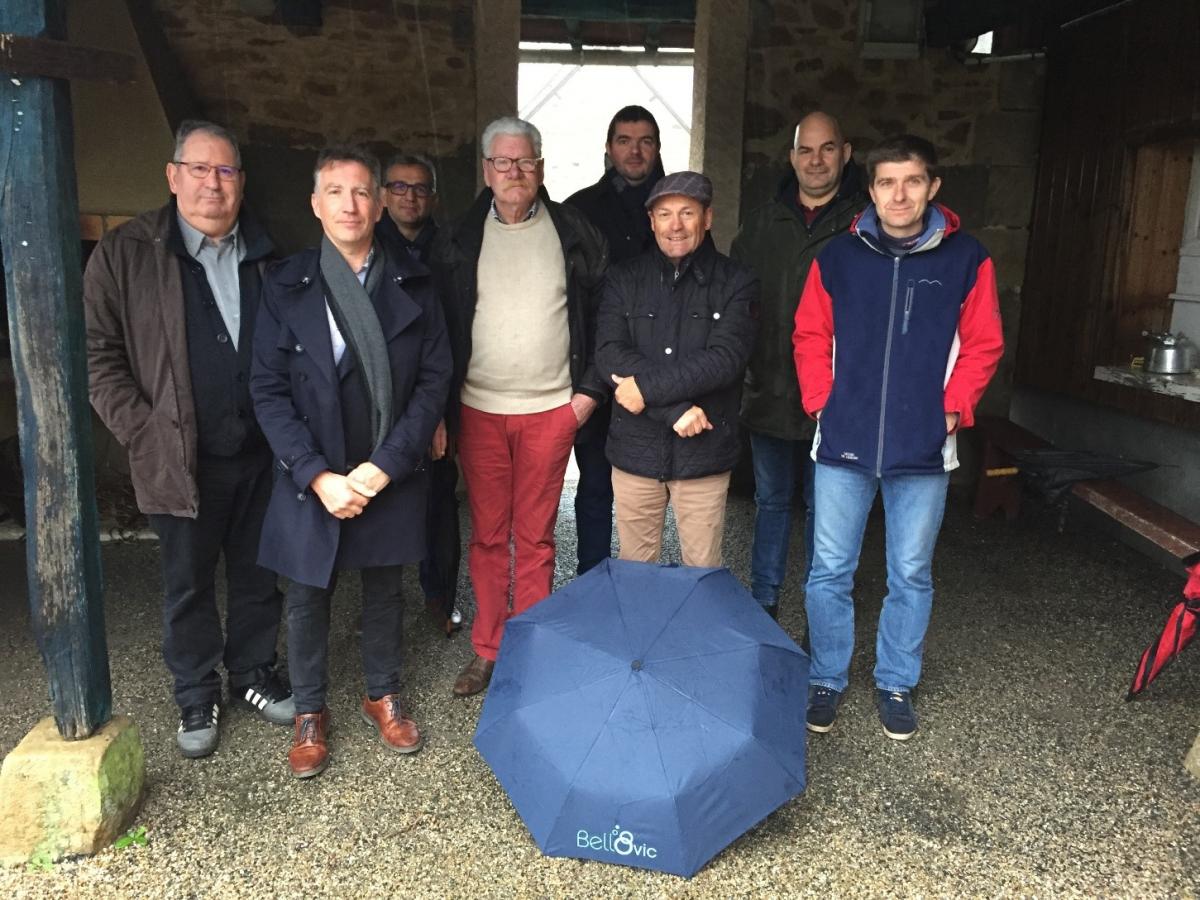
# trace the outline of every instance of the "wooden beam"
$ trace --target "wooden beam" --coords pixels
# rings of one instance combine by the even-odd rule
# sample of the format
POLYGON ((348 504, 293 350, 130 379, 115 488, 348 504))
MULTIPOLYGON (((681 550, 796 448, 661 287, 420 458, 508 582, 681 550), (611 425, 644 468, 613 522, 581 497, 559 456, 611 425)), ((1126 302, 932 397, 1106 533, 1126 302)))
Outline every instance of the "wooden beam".
POLYGON ((172 132, 177 131, 183 120, 207 118, 198 99, 191 89, 183 68, 169 46, 166 36, 156 15, 153 0, 125 0, 131 21, 157 93, 172 132))
MULTIPOLYGON (((47 672, 54 718, 60 734, 67 739, 84 739, 111 718, 111 688, 105 630, 82 300, 79 219, 75 179, 69 85, 61 79, 39 78, 0 78, 0 246, 3 250, 10 335, 26 496, 28 585, 32 624, 47 672)), ((65 37, 65 0, 5 0, 0 5, 0 31, 65 37)))
POLYGON ((136 82, 134 57, 113 51, 74 46, 61 41, 0 32, 0 73, 19 76, 38 76, 65 79, 80 79, 124 83, 136 82))

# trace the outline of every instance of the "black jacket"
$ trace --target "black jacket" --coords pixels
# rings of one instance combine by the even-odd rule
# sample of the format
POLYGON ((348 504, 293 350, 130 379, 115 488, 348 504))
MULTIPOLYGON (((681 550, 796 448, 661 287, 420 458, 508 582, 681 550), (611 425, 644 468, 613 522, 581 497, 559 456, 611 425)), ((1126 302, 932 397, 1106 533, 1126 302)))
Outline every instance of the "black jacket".
POLYGON ((743 379, 757 328, 750 309, 758 300, 759 282, 750 270, 719 253, 709 235, 675 278, 673 263, 656 250, 612 268, 608 275, 598 324, 596 366, 604 375, 635 376, 647 409, 634 416, 614 401, 606 454, 612 465, 633 474, 665 481, 701 477, 731 470, 739 457, 738 416, 743 379), (680 438, 671 427, 693 404, 703 409, 714 428, 691 438, 680 438))
MULTIPOLYGON (((573 389, 603 402, 611 389, 593 367, 596 320, 608 259, 607 245, 603 237, 578 210, 550 201, 543 190, 538 201, 544 204, 560 238, 566 269, 570 361, 569 366, 573 389)), ((482 247, 484 226, 492 203, 492 191, 486 187, 465 214, 458 221, 439 230, 429 261, 443 308, 453 357, 454 369, 447 412, 447 426, 457 434, 459 398, 472 353, 472 331, 477 299, 477 266, 482 247)))
POLYGON ((375 236, 385 247, 390 254, 406 253, 423 263, 427 263, 432 245, 439 229, 436 223, 431 219, 422 227, 415 240, 411 241, 401 232, 386 210, 375 227, 375 236))
MULTIPOLYGON (((569 196, 565 203, 580 210, 593 225, 604 235, 609 247, 610 262, 615 264, 635 257, 655 247, 655 241, 650 227, 648 215, 641 202, 632 205, 624 201, 614 182, 615 173, 611 169, 606 171, 596 183, 569 196)), ((656 164, 655 169, 642 186, 627 188, 631 195, 644 202, 654 184, 664 175, 660 159, 656 164)))

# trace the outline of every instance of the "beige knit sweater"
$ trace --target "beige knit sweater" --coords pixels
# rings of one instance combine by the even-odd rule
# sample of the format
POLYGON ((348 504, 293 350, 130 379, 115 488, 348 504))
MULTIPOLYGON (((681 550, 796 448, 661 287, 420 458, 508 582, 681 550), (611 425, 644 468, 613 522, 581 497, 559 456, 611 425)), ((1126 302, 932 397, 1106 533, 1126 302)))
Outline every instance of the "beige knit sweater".
POLYGON ((542 412, 569 403, 571 392, 565 264, 559 237, 543 203, 529 221, 508 225, 488 216, 477 271, 477 301, 473 324, 471 357, 461 395, 463 404, 485 412, 510 415, 542 412))

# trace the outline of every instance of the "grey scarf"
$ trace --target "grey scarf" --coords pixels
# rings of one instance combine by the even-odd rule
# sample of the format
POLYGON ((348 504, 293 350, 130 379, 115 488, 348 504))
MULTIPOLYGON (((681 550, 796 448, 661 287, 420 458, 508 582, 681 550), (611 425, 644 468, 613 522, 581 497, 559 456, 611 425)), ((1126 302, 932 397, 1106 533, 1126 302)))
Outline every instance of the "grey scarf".
POLYGON ((374 435, 374 449, 378 448, 393 426, 393 390, 389 357, 382 329, 370 297, 382 278, 384 268, 382 255, 377 249, 375 262, 370 267, 364 288, 342 255, 327 237, 322 237, 320 254, 320 270, 326 286, 327 301, 345 341, 354 354, 360 367, 370 402, 372 431, 374 435))

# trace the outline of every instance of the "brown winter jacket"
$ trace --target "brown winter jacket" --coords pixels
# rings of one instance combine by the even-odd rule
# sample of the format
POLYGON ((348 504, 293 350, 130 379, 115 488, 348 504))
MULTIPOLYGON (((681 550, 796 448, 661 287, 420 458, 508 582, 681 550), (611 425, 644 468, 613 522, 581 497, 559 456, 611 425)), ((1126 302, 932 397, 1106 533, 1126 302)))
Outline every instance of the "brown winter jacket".
MULTIPOLYGON (((162 208, 142 214, 105 235, 88 260, 83 280, 90 400, 100 418, 128 453, 131 476, 139 509, 146 514, 166 514, 194 518, 198 512, 197 465, 197 427, 190 374, 181 263, 171 235, 177 225, 174 199, 162 208)), ((258 279, 261 261, 272 252, 271 243, 242 210, 238 228, 247 247, 240 274, 258 279)))

